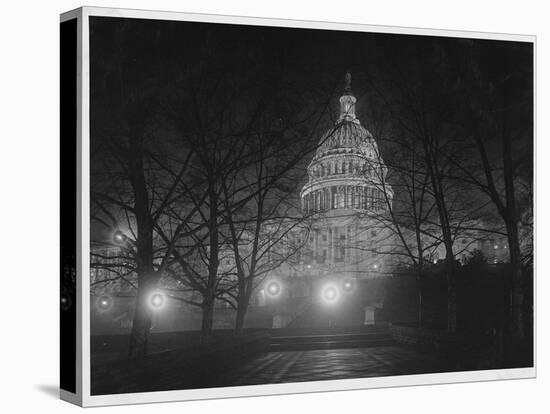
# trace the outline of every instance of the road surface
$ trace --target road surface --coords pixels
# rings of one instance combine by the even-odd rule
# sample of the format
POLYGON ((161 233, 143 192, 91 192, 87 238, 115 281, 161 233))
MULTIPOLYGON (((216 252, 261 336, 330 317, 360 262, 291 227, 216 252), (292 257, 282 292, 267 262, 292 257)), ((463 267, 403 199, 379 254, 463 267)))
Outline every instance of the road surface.
POLYGON ((244 364, 218 377, 219 385, 225 385, 229 386, 309 381, 343 379, 440 372, 450 370, 445 361, 433 354, 398 345, 361 348, 308 350, 281 352, 270 352, 255 358, 244 364))

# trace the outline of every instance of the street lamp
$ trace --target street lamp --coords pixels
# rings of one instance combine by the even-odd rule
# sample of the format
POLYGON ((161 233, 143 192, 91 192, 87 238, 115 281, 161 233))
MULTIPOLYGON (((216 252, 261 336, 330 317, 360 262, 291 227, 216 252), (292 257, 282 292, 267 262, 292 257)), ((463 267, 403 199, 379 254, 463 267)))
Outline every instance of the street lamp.
POLYGON ((324 296, 327 301, 331 302, 335 300, 337 296, 337 292, 335 288, 331 287, 328 287, 324 292, 324 296))
POLYGON ((354 288, 354 281, 351 279, 344 279, 342 285, 343 290, 347 292, 351 292, 354 288))
POLYGON ((107 295, 101 295, 96 302, 96 305, 99 310, 103 312, 107 311, 112 308, 113 302, 113 301, 111 297, 107 295))
POLYGON ((333 284, 327 284, 322 288, 321 293, 321 298, 325 304, 331 305, 337 302, 338 301, 340 292, 337 286, 333 284))
POLYGON ((61 304, 61 308, 64 310, 67 310, 71 308, 72 304, 72 300, 70 295, 68 294, 62 294, 60 300, 61 304))
POLYGON ((119 230, 118 230, 114 232, 113 237, 113 242, 118 245, 124 245, 126 241, 126 237, 124 234, 124 233, 119 230))
POLYGON ((329 307, 327 317, 328 315, 328 327, 331 328, 333 327, 333 311, 337 302, 339 301, 340 293, 338 286, 332 283, 327 283, 329 284, 324 285, 321 291, 321 299, 323 303, 329 307))
POLYGON ((154 292, 149 298, 149 303, 150 307, 154 310, 158 310, 162 308, 164 306, 165 302, 165 295, 159 292, 154 292))
POLYGON ((281 286, 279 282, 277 281, 272 281, 267 284, 266 290, 268 295, 272 297, 277 297, 281 292, 281 286))

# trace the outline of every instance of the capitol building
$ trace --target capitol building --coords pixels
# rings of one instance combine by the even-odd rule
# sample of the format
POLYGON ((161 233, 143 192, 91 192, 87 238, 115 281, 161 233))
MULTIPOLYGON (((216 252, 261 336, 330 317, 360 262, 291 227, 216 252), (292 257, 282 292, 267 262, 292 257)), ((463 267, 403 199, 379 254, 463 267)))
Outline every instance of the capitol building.
MULTIPOLYGON (((247 317, 247 327, 292 327, 301 315, 315 314, 315 303, 321 307, 316 312, 322 312, 323 301, 330 300, 349 305, 355 292, 355 300, 360 306, 360 320, 354 322, 347 320, 339 323, 371 324, 375 322, 374 310, 382 308, 385 298, 385 284, 396 272, 396 265, 410 265, 410 258, 405 254, 403 242, 416 244, 416 233, 401 225, 399 238, 390 219, 394 201, 394 191, 388 181, 388 169, 373 135, 356 116, 356 99, 351 88, 351 76, 348 72, 342 94, 339 98, 339 109, 337 119, 320 138, 315 153, 308 165, 306 181, 299 194, 301 211, 289 226, 293 228, 281 241, 273 245, 274 255, 285 258, 267 264, 271 269, 257 278, 247 317), (344 295, 343 301, 337 300, 336 295, 344 295), (297 219, 300 225, 292 227, 297 219)), ((470 234, 461 234, 453 247, 456 260, 464 262, 476 249, 482 252, 491 265, 508 261, 507 242, 504 235, 497 239, 484 233, 474 232, 470 234)), ((132 286, 123 279, 105 284, 100 280, 110 280, 109 267, 91 268, 92 295, 99 298, 106 294, 116 298, 118 302, 131 301, 132 286)), ((200 329, 201 313, 196 307, 182 308, 169 320, 165 315, 163 324, 180 329, 200 329)), ((227 302, 217 304, 215 327, 230 328, 234 326, 234 313, 227 302)), ((421 242, 430 247, 425 260, 436 263, 445 257, 444 245, 424 235, 421 242)), ((100 246, 92 249, 105 261, 116 260, 119 254, 116 246, 100 246)), ((120 328, 128 327, 131 322, 131 305, 125 305, 119 318, 120 328)), ((222 271, 230 273, 235 266, 229 253, 220 264, 222 271)), ((190 299, 199 302, 201 298, 199 292, 193 292, 190 299)), ((103 320, 99 312, 94 318, 96 325, 103 320)), ((306 320, 303 325, 308 326, 313 322, 306 320)))
MULTIPOLYGON (((405 240, 400 240, 390 219, 390 211, 393 206, 394 192, 387 180, 388 170, 374 136, 364 127, 356 116, 356 98, 351 91, 351 76, 348 72, 342 95, 339 99, 339 113, 336 121, 321 137, 315 154, 307 168, 307 181, 300 191, 301 206, 306 226, 294 235, 295 243, 301 246, 296 256, 273 271, 259 289, 257 304, 269 303, 269 285, 272 280, 279 284, 282 297, 298 299, 304 297, 321 298, 323 286, 336 285, 340 287, 366 283, 370 280, 391 276, 395 273, 396 266, 402 264, 411 265, 402 242, 415 246, 417 233, 405 226, 400 226, 400 236, 405 240)), ((491 265, 508 261, 507 239, 504 235, 497 236, 481 231, 471 230, 461 232, 453 247, 455 260, 464 264, 476 249, 481 251, 491 265)), ((425 233, 421 236, 425 249, 425 260, 435 263, 445 258, 445 248, 441 242, 425 233)), ((473 228, 481 223, 472 223, 473 228)))
MULTIPOLYGON (((283 264, 272 273, 264 285, 269 286, 269 280, 279 280, 287 297, 315 296, 320 287, 330 282, 337 284, 353 284, 358 281, 382 277, 388 273, 391 265, 389 252, 395 248, 394 235, 388 228, 380 224, 392 205, 394 191, 386 181, 388 171, 372 133, 362 125, 355 112, 357 100, 351 89, 351 75, 347 73, 345 89, 339 99, 339 115, 335 123, 321 136, 317 150, 307 169, 308 178, 300 193, 302 212, 308 225, 307 229, 294 236, 303 245, 295 260, 283 264)), ((260 297, 266 293, 260 289, 260 297)))

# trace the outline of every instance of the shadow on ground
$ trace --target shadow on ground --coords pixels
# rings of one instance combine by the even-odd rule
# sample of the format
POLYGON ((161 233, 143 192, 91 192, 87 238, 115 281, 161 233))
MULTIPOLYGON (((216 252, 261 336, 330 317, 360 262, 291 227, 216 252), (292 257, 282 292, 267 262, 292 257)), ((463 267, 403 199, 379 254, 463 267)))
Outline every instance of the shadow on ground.
POLYGON ((58 385, 50 384, 39 384, 35 386, 37 390, 50 397, 57 399, 59 399, 60 395, 60 391, 58 385))

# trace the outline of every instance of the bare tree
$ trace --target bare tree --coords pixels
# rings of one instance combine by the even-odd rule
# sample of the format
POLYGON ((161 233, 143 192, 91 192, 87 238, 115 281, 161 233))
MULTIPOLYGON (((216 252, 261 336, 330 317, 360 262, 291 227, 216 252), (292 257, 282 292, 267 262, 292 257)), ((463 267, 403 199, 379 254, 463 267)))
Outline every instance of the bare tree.
MULTIPOLYGON (((176 245, 172 252, 173 260, 170 273, 181 281, 185 288, 199 292, 201 298, 203 342, 208 342, 212 328, 215 301, 224 301, 237 308, 237 324, 241 327, 257 276, 262 275, 282 260, 268 261, 267 256, 273 257, 273 248, 296 223, 288 224, 297 219, 297 209, 291 214, 291 193, 296 187, 288 188, 289 176, 299 169, 305 155, 316 148, 317 142, 313 140, 325 116, 330 94, 309 89, 310 85, 277 65, 259 64, 244 49, 232 51, 244 57, 235 67, 219 63, 220 55, 209 56, 206 50, 204 59, 199 65, 202 70, 188 70, 183 62, 179 78, 162 104, 177 132, 182 145, 193 150, 195 155, 190 173, 178 178, 180 200, 188 200, 197 214, 185 224, 188 231, 194 230, 187 241, 176 245), (228 252, 232 252, 234 268, 220 266, 228 252), (243 239, 255 239, 247 252, 242 245, 243 239), (238 282, 230 283, 235 276, 238 282)), ((175 220, 184 220, 176 204, 171 211, 175 220)))
MULTIPOLYGON (((456 263, 454 246, 457 235, 473 217, 474 207, 468 205, 469 200, 463 199, 464 184, 454 178, 457 163, 449 162, 449 157, 456 160, 465 157, 456 125, 456 106, 454 78, 448 76, 450 63, 446 57, 444 47, 434 39, 429 48, 409 51, 418 54, 417 64, 405 68, 397 57, 385 53, 381 55, 388 70, 381 74, 380 82, 386 86, 379 93, 397 132, 411 144, 407 150, 414 153, 416 175, 414 187, 423 189, 423 196, 428 201, 430 216, 427 222, 437 226, 437 232, 429 232, 444 246, 447 286, 447 329, 452 332, 456 330, 456 263)), ((415 199, 411 199, 405 204, 416 214, 417 194, 415 189, 415 199)), ((417 238, 416 249, 424 243, 417 238)), ((417 214, 416 223, 421 218, 417 214)), ((395 140, 403 141, 402 137, 395 140)), ((411 171, 406 171, 408 176, 411 171)))
POLYGON ((413 141, 401 138, 392 142, 392 152, 399 155, 393 157, 389 163, 383 163, 379 153, 373 161, 371 170, 376 172, 377 178, 374 182, 382 195, 383 203, 381 211, 375 214, 376 221, 383 227, 389 230, 396 245, 391 250, 392 254, 401 256, 405 258, 405 263, 411 265, 416 273, 418 288, 418 323, 422 328, 423 320, 423 308, 424 294, 423 289, 425 266, 433 262, 434 252, 442 243, 441 239, 438 234, 438 227, 434 220, 434 216, 436 209, 435 201, 431 194, 429 179, 424 167, 423 158, 416 152, 413 141), (391 193, 388 191, 386 181, 382 176, 382 164, 390 170, 389 179, 392 189, 391 193))
MULTIPOLYGON (((112 273, 110 279, 125 278, 135 290, 136 299, 129 348, 130 358, 141 357, 147 352, 147 344, 152 318, 152 310, 149 304, 149 296, 158 288, 158 284, 172 256, 171 252, 184 229, 183 225, 177 226, 168 239, 160 237, 156 230, 170 207, 178 198, 179 177, 186 175, 193 152, 180 147, 180 157, 171 157, 174 146, 173 136, 159 110, 159 91, 163 86, 163 71, 155 58, 141 65, 139 75, 135 71, 136 52, 127 44, 133 35, 131 25, 124 23, 115 28, 112 34, 112 58, 94 60, 91 70, 93 80, 91 93, 94 110, 91 117, 91 179, 92 247, 111 247, 116 253, 106 257, 96 250, 92 250, 92 260, 95 266, 101 266, 112 273), (159 168, 159 160, 176 172, 175 177, 167 173, 165 168, 159 168)), ((145 40, 141 46, 153 56, 159 55, 155 37, 146 37, 150 33, 143 32, 145 40)))
MULTIPOLYGON (((292 258, 302 246, 293 244, 291 234, 302 231, 307 217, 300 212, 296 197, 297 187, 303 171, 297 167, 310 152, 316 148, 318 142, 313 139, 317 128, 313 128, 309 138, 303 137, 299 140, 291 133, 292 129, 287 125, 285 134, 278 126, 268 132, 264 128, 253 136, 247 138, 248 146, 253 148, 252 162, 228 180, 224 185, 224 216, 227 224, 226 241, 233 254, 233 261, 237 280, 234 298, 236 313, 236 332, 242 332, 245 317, 253 291, 266 275, 292 258), (244 188, 246 191, 235 190, 244 188)), ((320 121, 323 111, 319 111, 318 117, 320 121)))
POLYGON ((465 165, 461 170, 463 178, 489 197, 505 225, 512 271, 510 331, 515 338, 524 340, 524 280, 522 262, 520 227, 523 217, 529 217, 532 206, 532 193, 529 188, 523 189, 522 183, 532 181, 532 144, 528 138, 532 135, 532 103, 533 97, 532 46, 519 45, 496 48, 491 55, 491 63, 484 54, 487 45, 471 44, 462 56, 465 62, 465 69, 462 73, 464 95, 468 96, 469 102, 465 103, 467 110, 463 118, 466 133, 470 136, 477 149, 476 162, 465 165), (519 201, 526 198, 527 202, 519 201))

